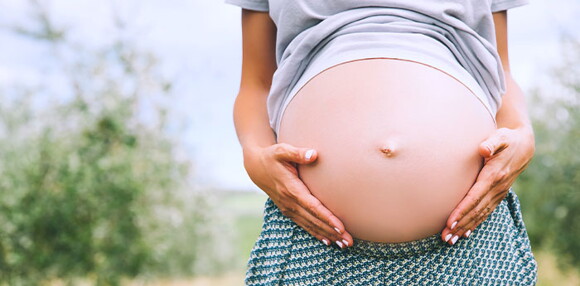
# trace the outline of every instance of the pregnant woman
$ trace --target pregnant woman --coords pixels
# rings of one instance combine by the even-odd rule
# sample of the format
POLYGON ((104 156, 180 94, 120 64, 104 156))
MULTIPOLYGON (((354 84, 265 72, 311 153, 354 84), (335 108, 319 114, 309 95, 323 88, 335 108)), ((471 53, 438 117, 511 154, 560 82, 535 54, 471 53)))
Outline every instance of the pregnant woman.
POLYGON ((241 86, 234 108, 234 119, 239 140, 243 148, 245 168, 254 183, 268 194, 262 230, 251 252, 246 279, 247 285, 535 285, 537 265, 532 253, 517 197, 511 185, 528 164, 534 154, 534 139, 522 92, 509 73, 507 42, 507 9, 525 4, 525 0, 463 0, 443 1, 421 0, 341 1, 275 0, 224 0, 242 8, 243 57, 241 86))

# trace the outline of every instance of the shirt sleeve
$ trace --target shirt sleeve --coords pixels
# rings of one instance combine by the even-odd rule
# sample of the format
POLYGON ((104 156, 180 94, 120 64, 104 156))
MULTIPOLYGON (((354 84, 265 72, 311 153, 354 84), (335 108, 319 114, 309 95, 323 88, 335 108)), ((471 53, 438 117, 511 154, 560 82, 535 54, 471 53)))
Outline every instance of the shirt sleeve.
POLYGON ((529 3, 529 0, 492 0, 491 10, 492 12, 496 12, 506 10, 517 7, 525 5, 529 3))
POLYGON ((229 4, 235 5, 245 9, 264 12, 268 12, 269 10, 269 5, 268 0, 224 0, 224 3, 229 4))

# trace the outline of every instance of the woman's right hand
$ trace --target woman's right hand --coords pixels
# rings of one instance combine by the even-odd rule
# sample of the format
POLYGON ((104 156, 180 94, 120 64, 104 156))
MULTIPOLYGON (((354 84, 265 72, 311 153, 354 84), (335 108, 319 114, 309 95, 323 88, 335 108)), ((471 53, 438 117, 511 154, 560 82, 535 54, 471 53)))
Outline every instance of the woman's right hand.
POLYGON ((249 150, 244 150, 244 166, 251 179, 259 188, 263 190, 278 207, 282 213, 319 240, 329 246, 332 241, 342 248, 353 245, 353 238, 345 229, 341 221, 316 198, 311 193, 298 175, 296 164, 308 164, 314 162, 317 158, 317 153, 314 149, 298 148, 286 143, 279 143, 266 147, 259 147, 249 150))

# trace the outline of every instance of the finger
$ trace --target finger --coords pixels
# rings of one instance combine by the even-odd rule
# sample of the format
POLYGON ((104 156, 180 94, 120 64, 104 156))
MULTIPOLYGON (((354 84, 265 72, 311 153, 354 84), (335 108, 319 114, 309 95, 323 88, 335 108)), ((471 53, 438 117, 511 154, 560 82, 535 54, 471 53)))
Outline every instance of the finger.
POLYGON ((280 143, 278 144, 272 145, 273 150, 275 158, 279 160, 298 163, 299 164, 308 164, 315 161, 317 158, 317 154, 316 150, 308 148, 298 148, 286 143, 280 143))
POLYGON ((345 240, 348 246, 352 246, 354 242, 352 236, 346 231, 342 222, 315 197, 310 192, 301 180, 293 180, 291 183, 287 184, 288 188, 286 201, 292 201, 296 202, 296 207, 298 210, 303 209, 309 216, 303 215, 303 216, 315 218, 309 220, 314 222, 319 221, 327 227, 323 228, 333 233, 335 239, 333 241, 339 240, 340 241, 345 240))
POLYGON ((451 239, 447 241, 450 244, 455 244, 458 239, 470 235, 472 231, 488 217, 495 209, 503 197, 504 197, 503 192, 501 192, 492 197, 487 196, 468 214, 461 219, 456 225, 446 236, 447 237, 451 234, 451 239))
POLYGON ((329 227, 337 234, 347 241, 348 246, 352 246, 353 242, 352 237, 346 230, 341 220, 337 217, 327 208, 315 197, 309 193, 303 195, 296 198, 300 206, 311 216, 322 222, 325 225, 329 227))
MULTIPOLYGON (((476 208, 480 205, 484 206, 497 199, 505 197, 505 191, 498 191, 502 188, 500 183, 504 180, 503 175, 506 172, 488 162, 481 171, 477 178, 476 182, 468 192, 464 199, 458 205, 451 214, 448 219, 446 226, 441 235, 442 239, 447 242, 452 244, 468 230, 467 225, 470 222, 469 217, 463 220, 465 216, 479 214, 479 212, 483 212, 482 207, 476 208)), ((471 218, 477 221, 478 219, 471 218)))
POLYGON ((464 237, 468 237, 471 233, 467 234, 467 230, 472 232, 482 223, 489 217, 505 197, 506 193, 508 192, 502 192, 497 195, 493 198, 491 203, 488 205, 489 211, 486 212, 488 213, 483 213, 483 215, 480 215, 479 218, 474 219, 470 222, 464 226, 465 232, 461 235, 464 237))
POLYGON ((474 184, 461 201, 455 208, 450 215, 446 223, 446 228, 452 230, 462 217, 471 211, 474 207, 478 205, 492 188, 497 186, 500 181, 497 177, 504 176, 505 170, 502 171, 498 164, 493 164, 490 162, 485 165, 478 175, 474 184))
POLYGON ((346 234, 350 237, 340 219, 337 217, 317 199, 317 198, 310 194, 305 195, 297 198, 300 205, 313 216, 320 220, 329 226, 339 234, 346 234))
POLYGON ((456 227, 458 223, 461 219, 472 211, 476 206, 480 204, 484 197, 485 192, 490 188, 489 183, 482 180, 478 180, 472 187, 467 193, 467 194, 451 213, 446 223, 446 230, 452 231, 456 227))
POLYGON ((478 205, 468 214, 466 215, 460 220, 455 224, 453 229, 445 229, 442 234, 444 241, 453 246, 461 237, 466 237, 466 234, 470 235, 472 231, 472 226, 482 213, 482 207, 478 205))
POLYGON ((299 208, 298 212, 298 216, 305 219, 309 225, 310 224, 313 227, 314 231, 319 233, 326 237, 331 238, 331 243, 335 243, 337 245, 341 248, 346 248, 344 247, 352 246, 352 238, 346 237, 342 234, 340 234, 332 227, 326 223, 321 220, 317 218, 305 209, 301 209, 299 208))
POLYGON ((295 205, 295 208, 291 207, 282 207, 281 210, 284 215, 291 219, 308 232, 312 235, 318 239, 322 241, 327 245, 334 243, 342 248, 352 244, 345 240, 335 230, 309 213, 309 212, 302 208, 298 205, 295 205))
POLYGON ((324 243, 325 245, 330 246, 332 242, 333 244, 333 239, 331 238, 327 235, 319 230, 313 223, 309 221, 305 218, 301 216, 297 216, 292 218, 292 219, 295 223, 306 231, 317 239, 324 243))
POLYGON ((288 193, 289 199, 296 202, 299 206, 307 211, 312 215, 332 227, 337 233, 341 234, 345 232, 345 228, 341 221, 316 198, 308 189, 302 180, 298 179, 295 179, 286 184, 288 193))
POLYGON ((508 138, 509 138, 507 134, 505 134, 509 131, 505 128, 500 128, 491 136, 487 139, 481 143, 478 150, 481 156, 488 158, 493 156, 499 153, 509 146, 508 138))
POLYGON ((465 237, 465 235, 468 231, 472 232, 475 224, 476 224, 480 221, 482 221, 490 214, 493 209, 491 206, 485 203, 482 203, 472 210, 472 212, 467 215, 461 220, 460 220, 456 226, 451 232, 452 239, 447 242, 452 245, 456 243, 459 238, 465 237))

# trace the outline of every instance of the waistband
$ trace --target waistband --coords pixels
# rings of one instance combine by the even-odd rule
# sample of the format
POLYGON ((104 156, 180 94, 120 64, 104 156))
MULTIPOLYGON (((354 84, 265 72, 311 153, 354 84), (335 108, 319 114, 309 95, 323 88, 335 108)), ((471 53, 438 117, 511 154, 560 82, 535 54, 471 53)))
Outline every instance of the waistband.
POLYGON ((395 243, 389 243, 375 242, 354 238, 354 245, 345 249, 344 251, 353 252, 365 255, 366 256, 370 256, 382 258, 405 257, 427 253, 446 246, 448 245, 441 239, 441 232, 421 239, 411 241, 395 243))

